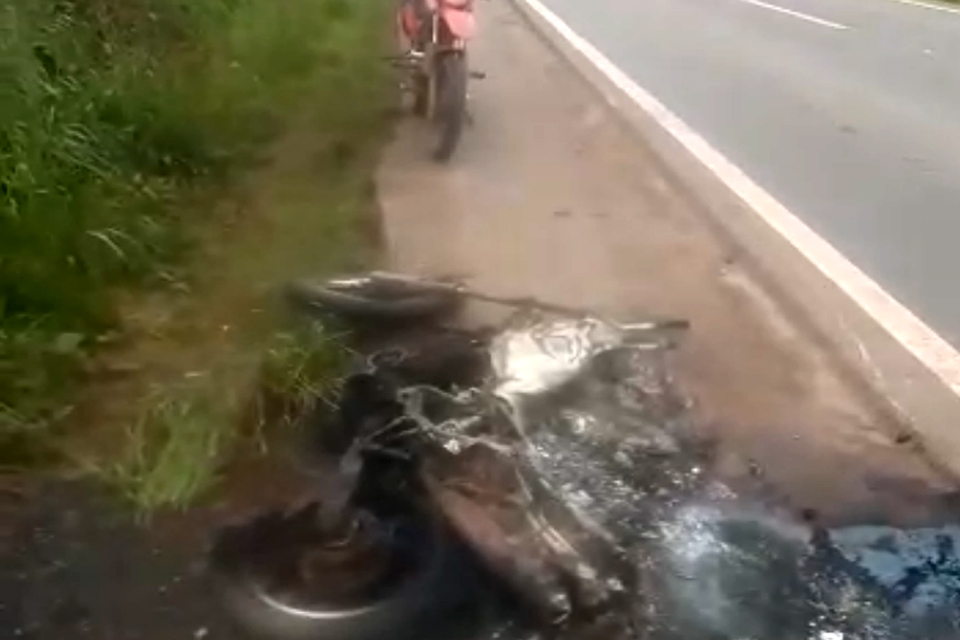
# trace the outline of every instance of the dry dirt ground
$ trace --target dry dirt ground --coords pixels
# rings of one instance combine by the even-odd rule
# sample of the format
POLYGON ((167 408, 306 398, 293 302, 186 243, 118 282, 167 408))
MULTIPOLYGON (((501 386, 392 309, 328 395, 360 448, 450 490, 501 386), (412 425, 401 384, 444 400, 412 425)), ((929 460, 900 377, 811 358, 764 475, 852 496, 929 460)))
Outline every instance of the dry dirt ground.
POLYGON ((918 521, 948 517, 955 483, 931 467, 893 419, 849 377, 801 322, 795 322, 715 233, 695 195, 685 192, 643 141, 535 31, 506 0, 479 2, 480 30, 470 64, 487 78, 472 82, 470 93, 471 126, 450 166, 436 166, 429 161, 430 130, 425 123, 410 120, 401 125, 383 160, 377 181, 390 257, 395 268, 428 275, 455 274, 468 277, 472 285, 495 293, 530 294, 549 301, 591 306, 626 320, 665 315, 689 318, 694 328, 675 359, 677 379, 693 400, 697 423, 720 443, 720 467, 729 480, 761 476, 774 494, 791 507, 816 509, 835 522, 918 521))

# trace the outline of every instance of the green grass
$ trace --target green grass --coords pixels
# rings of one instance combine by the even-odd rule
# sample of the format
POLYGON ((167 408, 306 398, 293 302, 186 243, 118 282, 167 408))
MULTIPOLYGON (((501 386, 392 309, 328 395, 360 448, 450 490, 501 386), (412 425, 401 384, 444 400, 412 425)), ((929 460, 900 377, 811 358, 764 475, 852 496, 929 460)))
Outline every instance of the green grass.
POLYGON ((237 433, 232 424, 231 404, 222 396, 223 387, 205 376, 184 382, 180 385, 164 388, 147 399, 147 407, 140 418, 129 427, 122 449, 114 460, 90 465, 93 472, 130 502, 141 514, 148 514, 160 508, 185 508, 197 496, 213 484, 220 465, 235 443, 237 433))
POLYGON ((211 369, 191 373, 176 383, 157 388, 143 400, 140 416, 128 427, 119 452, 107 459, 98 461, 87 460, 81 464, 124 497, 141 514, 146 516, 161 508, 183 509, 214 487, 221 470, 239 446, 252 445, 264 454, 277 431, 277 423, 290 427, 297 425, 317 402, 331 401, 348 355, 341 335, 331 332, 318 323, 308 323, 285 331, 277 331, 267 336, 257 350, 241 353, 237 359, 220 361, 211 369), (245 384, 238 384, 238 378, 248 378, 245 384))
MULTIPOLYGON (((334 181, 339 172, 354 180, 349 164, 380 130, 386 85, 380 47, 388 6, 377 0, 9 0, 0 9, 0 452, 6 461, 32 449, 47 431, 58 425, 86 362, 117 323, 114 300, 118 288, 160 286, 190 245, 188 230, 204 222, 205 212, 191 204, 199 190, 226 183, 288 125, 291 116, 309 107, 311 124, 328 140, 318 170, 334 181)), ((175 503, 207 480, 186 473, 180 488, 157 490, 153 469, 162 477, 192 455, 203 460, 224 442, 218 431, 198 427, 207 420, 177 401, 159 401, 159 408, 130 432, 132 443, 144 442, 151 451, 118 468, 117 477, 136 478, 138 502, 151 504, 165 500, 175 503), (187 422, 184 438, 141 435, 175 419, 187 422)), ((351 251, 336 240, 338 254, 351 251)))
POLYGON ((339 385, 337 374, 345 369, 348 353, 341 335, 332 332, 319 323, 310 323, 289 331, 277 332, 265 344, 259 367, 258 389, 262 397, 280 400, 283 404, 277 417, 288 423, 294 423, 318 401, 332 405, 336 402, 335 393, 339 385))

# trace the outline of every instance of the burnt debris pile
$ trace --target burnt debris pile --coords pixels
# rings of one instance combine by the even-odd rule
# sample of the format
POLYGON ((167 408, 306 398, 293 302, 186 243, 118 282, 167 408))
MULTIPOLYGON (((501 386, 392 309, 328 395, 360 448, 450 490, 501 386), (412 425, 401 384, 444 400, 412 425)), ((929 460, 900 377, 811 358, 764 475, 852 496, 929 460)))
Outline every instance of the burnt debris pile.
POLYGON ((712 471, 711 448, 689 423, 688 404, 669 375, 669 352, 683 323, 660 321, 621 326, 593 315, 522 300, 506 301, 521 309, 500 328, 478 331, 443 328, 442 321, 470 293, 460 286, 384 275, 296 288, 298 304, 327 313, 338 311, 364 327, 366 357, 344 384, 339 407, 317 438, 331 462, 305 503, 290 514, 272 514, 221 533, 212 564, 244 626, 264 636, 351 640, 439 637, 694 640, 934 640, 960 637, 960 527, 906 531, 872 525, 831 530, 784 515, 732 492, 712 471))

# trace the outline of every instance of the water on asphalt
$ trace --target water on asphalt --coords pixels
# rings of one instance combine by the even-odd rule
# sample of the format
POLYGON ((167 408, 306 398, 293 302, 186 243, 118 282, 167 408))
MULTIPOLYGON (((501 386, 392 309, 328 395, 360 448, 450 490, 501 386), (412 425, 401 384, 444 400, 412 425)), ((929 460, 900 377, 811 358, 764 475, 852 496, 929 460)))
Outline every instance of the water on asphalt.
POLYGON ((622 580, 636 590, 631 605, 647 637, 659 640, 723 640, 787 638, 801 640, 946 640, 960 635, 960 525, 907 529, 878 525, 828 528, 818 523, 814 513, 798 518, 783 506, 760 499, 761 491, 730 489, 712 470, 710 447, 690 431, 683 402, 661 364, 647 355, 634 361, 634 375, 623 385, 585 383, 567 393, 554 413, 528 433, 537 467, 548 486, 614 540, 624 561, 639 570, 640 580, 622 580))

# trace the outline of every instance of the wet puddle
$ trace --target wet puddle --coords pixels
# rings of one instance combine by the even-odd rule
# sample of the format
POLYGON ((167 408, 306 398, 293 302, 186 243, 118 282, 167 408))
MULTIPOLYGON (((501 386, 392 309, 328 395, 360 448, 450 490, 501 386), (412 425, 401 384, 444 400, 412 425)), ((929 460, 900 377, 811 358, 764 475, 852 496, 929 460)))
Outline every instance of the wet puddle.
POLYGON ((583 384, 528 432, 532 458, 546 483, 619 546, 623 561, 636 567, 641 578, 630 595, 632 612, 626 617, 641 621, 642 637, 658 640, 943 640, 960 638, 960 526, 905 529, 867 524, 829 530, 746 495, 737 495, 711 474, 709 448, 700 444, 685 423, 682 399, 672 397, 672 388, 656 362, 638 362, 632 379, 625 385, 583 384))

